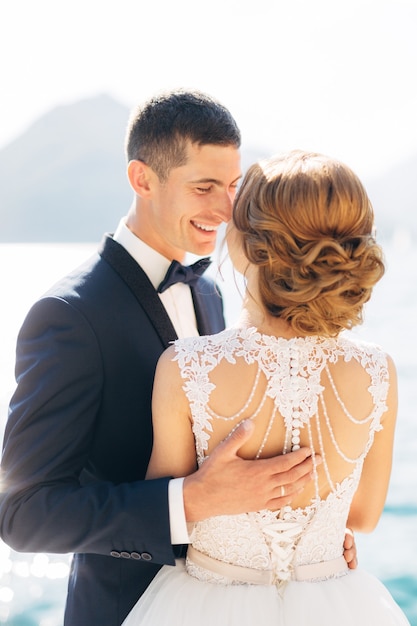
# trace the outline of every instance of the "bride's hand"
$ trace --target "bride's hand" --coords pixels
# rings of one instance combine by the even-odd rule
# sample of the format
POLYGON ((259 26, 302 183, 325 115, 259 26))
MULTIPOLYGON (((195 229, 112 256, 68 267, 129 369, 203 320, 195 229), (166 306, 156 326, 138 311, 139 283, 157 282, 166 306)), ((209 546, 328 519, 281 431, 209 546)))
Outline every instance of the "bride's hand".
POLYGON ((349 569, 356 569, 358 564, 357 555, 357 550, 356 546, 353 531, 347 527, 346 531, 344 543, 343 547, 344 549, 344 557, 348 565, 349 569))

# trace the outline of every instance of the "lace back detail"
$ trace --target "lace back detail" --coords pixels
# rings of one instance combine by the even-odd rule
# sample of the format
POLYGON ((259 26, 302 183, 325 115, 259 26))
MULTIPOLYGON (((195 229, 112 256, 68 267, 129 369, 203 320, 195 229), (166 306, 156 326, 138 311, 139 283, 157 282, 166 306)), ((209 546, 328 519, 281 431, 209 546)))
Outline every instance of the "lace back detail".
MULTIPOLYGON (((217 420, 235 423, 234 429, 240 424, 239 420, 251 405, 263 374, 268 382, 256 408, 250 415, 255 421, 269 397, 273 400, 273 405, 263 438, 255 457, 259 458, 268 440, 277 412, 281 415, 285 424, 285 438, 282 453, 299 449, 301 430, 305 427, 309 433, 309 444, 313 449, 312 420, 317 431, 320 455, 325 459, 326 452, 322 443, 322 425, 317 414, 321 411, 335 451, 347 463, 356 464, 367 452, 372 442, 373 433, 381 428, 380 419, 386 408, 386 398, 388 386, 388 372, 385 354, 377 348, 368 344, 358 344, 346 339, 324 339, 316 337, 297 338, 289 340, 262 335, 254 329, 233 329, 211 337, 194 337, 176 342, 176 358, 185 382, 183 388, 190 403, 199 464, 203 461, 207 452, 209 439, 217 420), (215 387, 210 378, 210 374, 223 359, 234 364, 239 357, 244 357, 248 364, 256 364, 257 368, 255 378, 246 400, 239 409, 231 415, 223 415, 214 411, 210 403, 210 396, 215 387), (338 391, 328 364, 334 363, 340 358, 359 361, 370 377, 371 383, 368 389, 372 398, 372 409, 364 419, 357 419, 349 412, 338 391), (369 423, 369 439, 361 455, 353 458, 345 454, 335 435, 324 397, 321 379, 324 370, 335 400, 346 418, 350 423, 362 426, 369 423)), ((333 481, 328 475, 329 485, 333 481)))
POLYGON ((312 449, 322 457, 324 475, 329 488, 325 498, 320 498, 318 474, 315 466, 315 494, 308 506, 294 509, 287 507, 278 512, 266 511, 238 516, 212 518, 196 525, 193 536, 193 544, 198 550, 219 560, 257 569, 273 568, 277 584, 291 578, 294 567, 339 558, 341 554, 346 522, 351 500, 359 482, 364 458, 372 444, 375 432, 381 429, 381 417, 385 410, 389 382, 386 356, 377 346, 353 341, 345 337, 333 338, 312 337, 285 339, 262 335, 253 328, 245 329, 230 329, 211 337, 195 337, 177 341, 175 358, 178 362, 192 416, 198 464, 203 463, 207 455, 209 441, 217 422, 230 422, 232 428, 237 426, 250 409, 252 419, 256 420, 262 409, 270 411, 256 457, 261 456, 277 420, 281 419, 285 434, 282 449, 283 454, 300 447, 302 433, 312 449), (223 415, 213 410, 210 398, 215 386, 210 375, 223 360, 234 365, 239 358, 256 368, 254 380, 240 408, 230 415, 223 415), (359 419, 350 413, 337 388, 330 366, 340 359, 346 362, 353 360, 368 374, 370 382, 367 390, 371 399, 371 409, 365 419, 359 419), (348 454, 344 448, 344 441, 339 441, 329 410, 329 401, 339 408, 338 414, 354 428, 361 428, 364 444, 356 455, 348 454), (328 460, 329 445, 346 466, 343 479, 335 482, 328 460))

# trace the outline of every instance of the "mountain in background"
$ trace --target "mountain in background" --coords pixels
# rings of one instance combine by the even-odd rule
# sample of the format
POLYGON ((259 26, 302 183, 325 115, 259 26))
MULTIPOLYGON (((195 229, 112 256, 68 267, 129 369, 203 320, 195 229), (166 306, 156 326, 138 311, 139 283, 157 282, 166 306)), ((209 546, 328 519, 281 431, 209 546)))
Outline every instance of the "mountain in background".
MULTIPOLYGON (((125 132, 130 112, 128 108, 105 94, 69 105, 57 107, 34 123, 23 135, 0 151, 0 242, 94 242, 100 240, 104 232, 113 231, 121 217, 125 215, 131 203, 133 195, 127 179, 124 151, 125 132)), ((414 237, 417 233, 417 210, 414 189, 417 167, 417 156, 373 180, 364 181, 376 211, 378 231, 384 237, 389 237, 395 232, 405 232, 414 237)), ((244 172, 252 162, 267 154, 260 149, 243 150, 242 163, 244 172)))
POLYGON ((127 108, 106 95, 102 95, 70 105, 57 107, 34 123, 29 130, 0 152, 0 242, 13 242, 100 241, 103 232, 115 229, 120 218, 127 212, 133 197, 125 172, 124 141, 129 112, 127 108))

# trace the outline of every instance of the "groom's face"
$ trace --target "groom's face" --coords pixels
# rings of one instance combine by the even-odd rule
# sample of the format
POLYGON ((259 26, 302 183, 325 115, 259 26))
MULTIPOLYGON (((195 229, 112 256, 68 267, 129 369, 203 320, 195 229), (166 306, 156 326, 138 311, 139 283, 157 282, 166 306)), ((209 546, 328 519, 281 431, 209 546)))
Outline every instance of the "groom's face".
POLYGON ((151 174, 150 187, 151 191, 146 238, 140 235, 146 242, 169 259, 182 260, 186 251, 200 256, 208 255, 214 250, 219 226, 231 219, 233 201, 235 197, 238 183, 241 177, 239 150, 234 146, 204 145, 200 146, 189 142, 187 146, 187 160, 184 165, 171 169, 166 182, 161 182, 155 173, 151 174))

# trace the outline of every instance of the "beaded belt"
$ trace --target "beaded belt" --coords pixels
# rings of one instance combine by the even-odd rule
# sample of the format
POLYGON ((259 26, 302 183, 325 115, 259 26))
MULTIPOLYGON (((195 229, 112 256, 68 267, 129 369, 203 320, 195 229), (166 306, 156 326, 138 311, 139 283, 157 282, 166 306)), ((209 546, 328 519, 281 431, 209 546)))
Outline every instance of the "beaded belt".
MULTIPOLYGON (((271 570, 260 570, 227 563, 208 556, 189 545, 187 553, 187 559, 194 564, 214 573, 233 580, 249 584, 270 585, 274 584, 274 572, 271 570)), ((341 575, 347 571, 348 567, 346 562, 343 556, 333 560, 310 564, 295 566, 291 579, 297 581, 307 581, 322 580, 341 575)))

